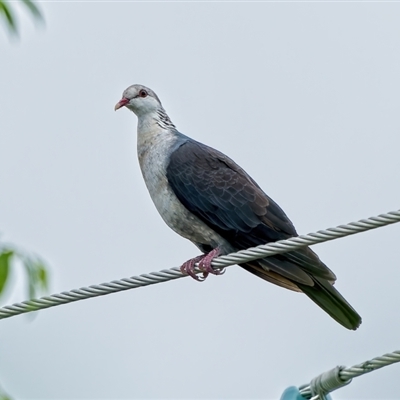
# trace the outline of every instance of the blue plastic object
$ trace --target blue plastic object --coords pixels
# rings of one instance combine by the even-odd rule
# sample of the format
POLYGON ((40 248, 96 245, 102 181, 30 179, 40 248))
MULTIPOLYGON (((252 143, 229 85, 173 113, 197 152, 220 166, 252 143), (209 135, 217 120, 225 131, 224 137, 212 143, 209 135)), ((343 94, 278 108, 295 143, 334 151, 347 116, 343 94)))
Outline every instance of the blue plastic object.
MULTIPOLYGON (((301 395, 299 390, 297 387, 293 386, 289 387, 283 392, 283 393, 280 399, 281 400, 305 400, 305 398, 301 395)), ((326 400, 332 400, 332 398, 329 393, 328 395, 325 395, 326 400)))

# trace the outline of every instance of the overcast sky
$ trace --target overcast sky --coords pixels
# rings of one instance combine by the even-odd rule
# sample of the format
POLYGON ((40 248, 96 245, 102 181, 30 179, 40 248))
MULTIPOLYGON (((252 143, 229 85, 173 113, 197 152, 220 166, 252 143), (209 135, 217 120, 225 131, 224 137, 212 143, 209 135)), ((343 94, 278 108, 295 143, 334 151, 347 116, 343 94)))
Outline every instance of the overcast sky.
MULTIPOLYGON (((307 233, 400 208, 400 95, 400 3, 212 3, 41 2, 47 26, 37 30, 23 8, 19 14, 22 29, 19 41, 10 40, 4 27, 0 27, 0 222, 2 238, 42 255, 50 265, 51 293, 176 266, 199 253, 191 243, 172 232, 159 217, 143 183, 136 155, 136 116, 125 108, 116 113, 112 110, 126 87, 137 82, 154 89, 179 131, 221 150, 237 161, 286 212, 300 233, 307 233)), ((234 266, 223 277, 211 277, 201 284, 189 278, 40 311, 35 318, 20 316, 0 321, 0 384, 17 399, 246 399, 278 399, 287 386, 308 383, 314 376, 337 365, 349 366, 400 348, 400 224, 312 247, 339 278, 336 286, 364 319, 356 333, 340 326, 306 297, 272 285, 234 266)), ((335 399, 386 399, 398 397, 399 364, 354 380, 350 385, 332 394, 335 399)), ((21 272, 15 273, 11 291, 1 298, 2 305, 25 299, 25 283, 21 272)))

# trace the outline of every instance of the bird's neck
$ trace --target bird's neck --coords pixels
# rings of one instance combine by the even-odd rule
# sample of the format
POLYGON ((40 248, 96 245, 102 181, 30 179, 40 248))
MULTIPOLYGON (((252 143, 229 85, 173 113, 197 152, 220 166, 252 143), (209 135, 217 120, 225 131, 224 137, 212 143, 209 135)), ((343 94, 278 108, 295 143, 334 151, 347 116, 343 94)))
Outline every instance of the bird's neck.
POLYGON ((171 121, 164 109, 160 108, 151 113, 146 113, 148 114, 138 116, 138 125, 137 129, 138 139, 138 153, 147 152, 149 148, 154 146, 158 141, 168 140, 167 138, 175 137, 175 133, 176 129, 174 124, 171 121))
POLYGON ((138 132, 154 131, 159 129, 176 129, 174 125, 165 111, 162 107, 161 107, 151 112, 148 112, 144 114, 138 114, 138 132))
POLYGON ((162 107, 158 109, 157 109, 155 117, 156 124, 157 123, 161 128, 166 129, 176 129, 175 125, 172 122, 164 109, 162 107))

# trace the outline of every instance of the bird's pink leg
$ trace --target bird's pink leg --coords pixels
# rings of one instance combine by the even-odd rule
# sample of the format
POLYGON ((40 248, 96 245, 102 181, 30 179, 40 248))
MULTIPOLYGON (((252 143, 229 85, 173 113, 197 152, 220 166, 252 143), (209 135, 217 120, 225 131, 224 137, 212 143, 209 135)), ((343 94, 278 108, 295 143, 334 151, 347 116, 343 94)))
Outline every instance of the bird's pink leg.
POLYGON ((198 281, 204 281, 210 273, 216 275, 220 275, 224 273, 224 270, 214 270, 211 265, 213 259, 219 256, 220 251, 217 247, 207 254, 198 256, 185 262, 180 268, 180 269, 183 274, 187 274, 198 281), (200 269, 203 273, 202 277, 198 276, 195 272, 195 264, 198 263, 200 269))

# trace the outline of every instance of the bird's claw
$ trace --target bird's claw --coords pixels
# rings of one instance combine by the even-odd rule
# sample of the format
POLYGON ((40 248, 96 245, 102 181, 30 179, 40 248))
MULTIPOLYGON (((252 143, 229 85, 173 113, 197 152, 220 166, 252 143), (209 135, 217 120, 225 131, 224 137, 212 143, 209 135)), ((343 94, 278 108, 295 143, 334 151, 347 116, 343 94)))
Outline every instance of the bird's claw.
POLYGON ((195 264, 201 261, 201 259, 205 256, 201 255, 184 262, 180 268, 180 269, 182 273, 190 276, 194 279, 200 282, 204 281, 207 277, 208 273, 203 272, 202 276, 197 275, 195 271, 195 264))
POLYGON ((219 270, 220 269, 215 270, 211 265, 213 259, 219 256, 220 250, 217 248, 212 250, 212 251, 205 255, 201 255, 187 261, 180 267, 181 273, 189 275, 193 278, 198 281, 203 281, 207 278, 210 273, 216 275, 221 275, 225 273, 225 269, 219 270), (195 271, 195 264, 198 263, 198 269, 202 272, 202 276, 197 275, 195 271))

